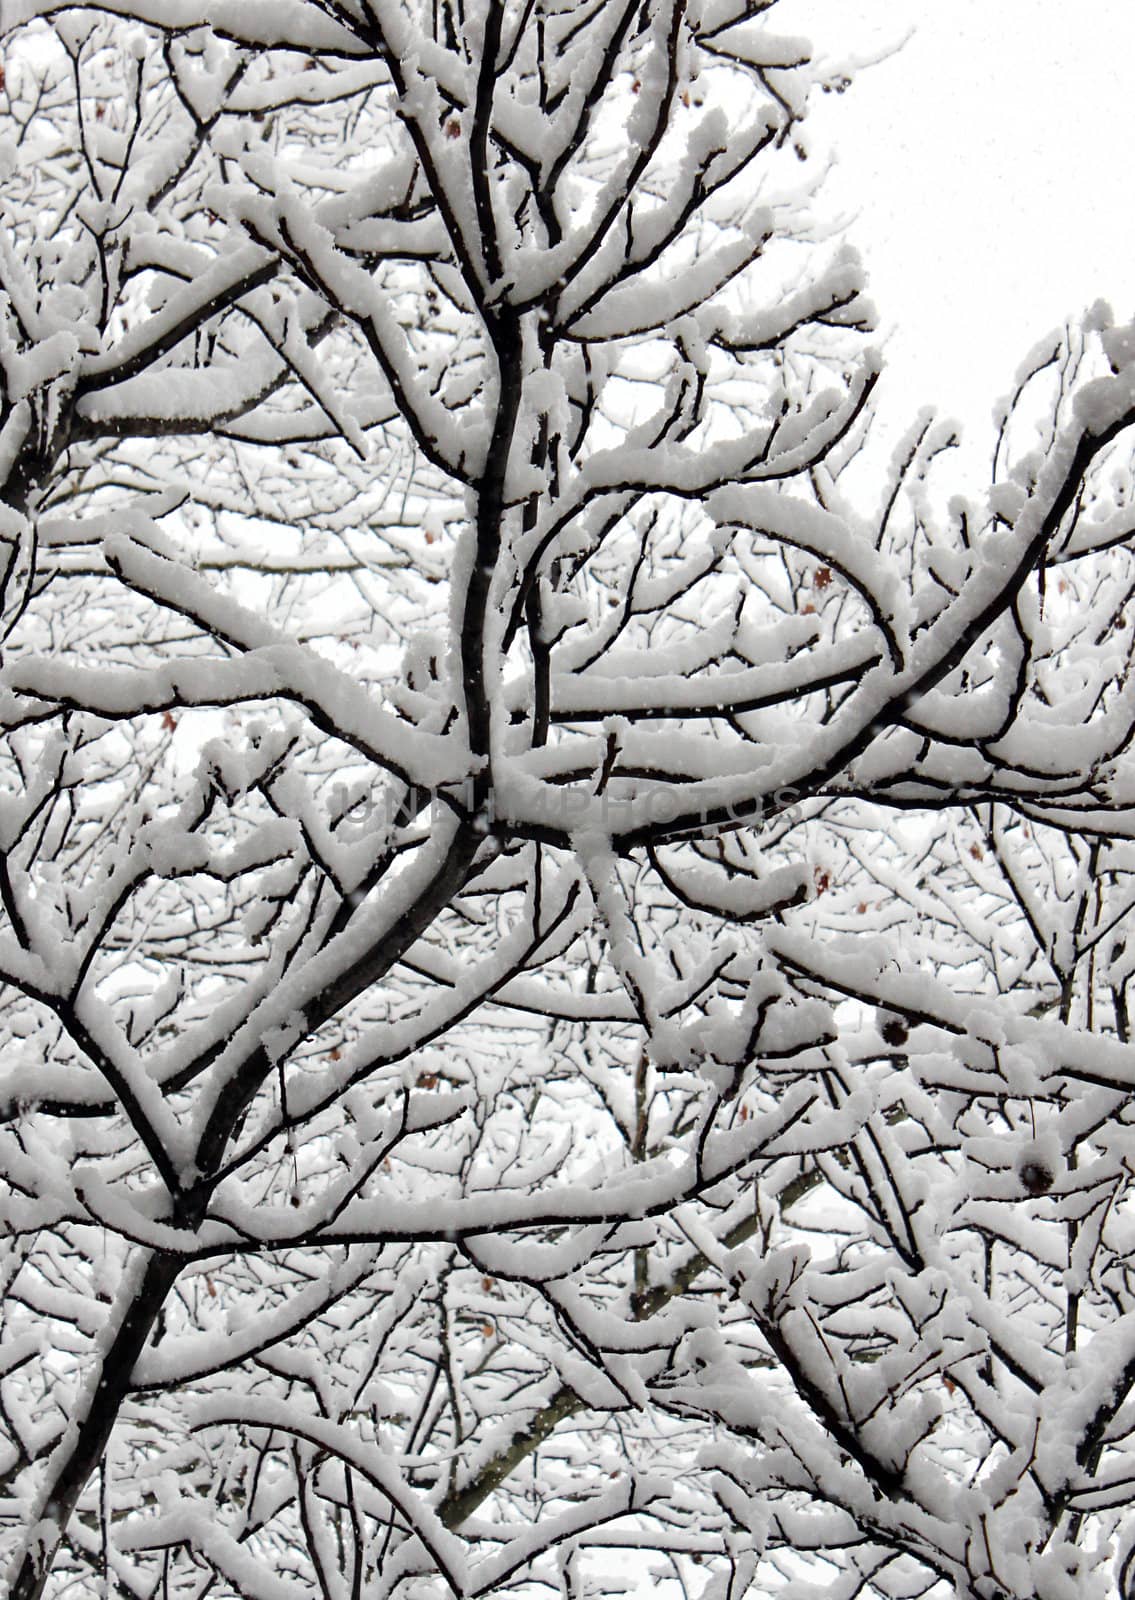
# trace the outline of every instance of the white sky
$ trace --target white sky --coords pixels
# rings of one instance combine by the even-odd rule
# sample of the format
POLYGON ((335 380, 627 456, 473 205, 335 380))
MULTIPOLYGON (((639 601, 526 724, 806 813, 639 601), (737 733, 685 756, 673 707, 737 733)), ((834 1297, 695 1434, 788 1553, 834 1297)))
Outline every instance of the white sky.
POLYGON ((810 124, 813 147, 835 147, 838 164, 827 183, 826 210, 854 214, 849 236, 863 252, 883 329, 890 329, 880 420, 900 431, 916 408, 930 403, 961 420, 985 462, 992 403, 1009 389, 1018 362, 1045 333, 1102 296, 1123 322, 1135 315, 1135 4, 1130 0, 786 0, 769 19, 775 30, 809 35, 819 57, 868 56, 914 27, 910 41, 894 56, 861 72, 845 96, 820 97, 810 124))

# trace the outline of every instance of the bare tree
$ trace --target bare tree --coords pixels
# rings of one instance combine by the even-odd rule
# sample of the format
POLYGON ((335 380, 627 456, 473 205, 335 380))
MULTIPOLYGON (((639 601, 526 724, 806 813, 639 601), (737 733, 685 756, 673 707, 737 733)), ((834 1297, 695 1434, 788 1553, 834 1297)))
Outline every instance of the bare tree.
POLYGON ((1072 1600, 1131 1585, 1132 1314, 1128 1004, 1130 467, 1135 338, 1100 309, 1022 368, 987 494, 940 509, 927 480, 951 433, 920 420, 870 516, 849 493, 876 377, 857 262, 815 236, 803 122, 811 94, 846 82, 765 24, 770 0, 404 5, 397 0, 133 0, 74 8, 23 0, 4 11, 3 629, 0 848, 3 1517, 11 1592, 259 1597, 618 1593, 644 1576, 684 1594, 1072 1600))

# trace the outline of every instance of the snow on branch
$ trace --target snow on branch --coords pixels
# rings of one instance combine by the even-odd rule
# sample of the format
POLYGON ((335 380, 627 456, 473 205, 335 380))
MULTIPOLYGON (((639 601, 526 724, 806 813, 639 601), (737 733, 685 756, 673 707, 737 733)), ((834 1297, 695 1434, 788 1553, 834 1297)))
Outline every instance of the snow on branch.
POLYGON ((804 40, 769 29, 777 0, 596 0, 579 7, 480 0, 12 2, 0 18, 0 1128, 0 1541, 11 1600, 75 1593, 394 1600, 532 1593, 733 1596, 1099 1600, 1130 1581, 1135 1391, 1131 1148, 1135 667, 1135 335, 1100 304, 1031 352, 1004 407, 990 484, 947 484, 956 429, 920 412, 876 482, 865 444, 879 388, 866 274, 852 253, 814 241, 817 174, 803 132, 813 91, 845 82, 804 40))

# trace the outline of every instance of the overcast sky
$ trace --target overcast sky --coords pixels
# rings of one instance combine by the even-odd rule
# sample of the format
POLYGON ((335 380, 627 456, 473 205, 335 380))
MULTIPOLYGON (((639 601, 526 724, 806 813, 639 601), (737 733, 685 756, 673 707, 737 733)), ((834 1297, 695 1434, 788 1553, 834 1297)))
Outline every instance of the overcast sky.
POLYGON ((776 26, 807 34, 824 58, 848 50, 865 56, 914 27, 910 41, 894 56, 862 72, 847 94, 818 100, 812 144, 835 146, 838 164, 827 185, 827 209, 855 212, 849 235, 863 251, 884 327, 894 329, 886 347, 889 371, 880 406, 893 427, 900 415, 929 402, 967 422, 967 432, 988 436, 991 405, 1009 388, 1017 363, 1048 330, 1103 296, 1121 321, 1135 317, 1135 4, 1126 0, 787 0, 773 15, 776 26))

